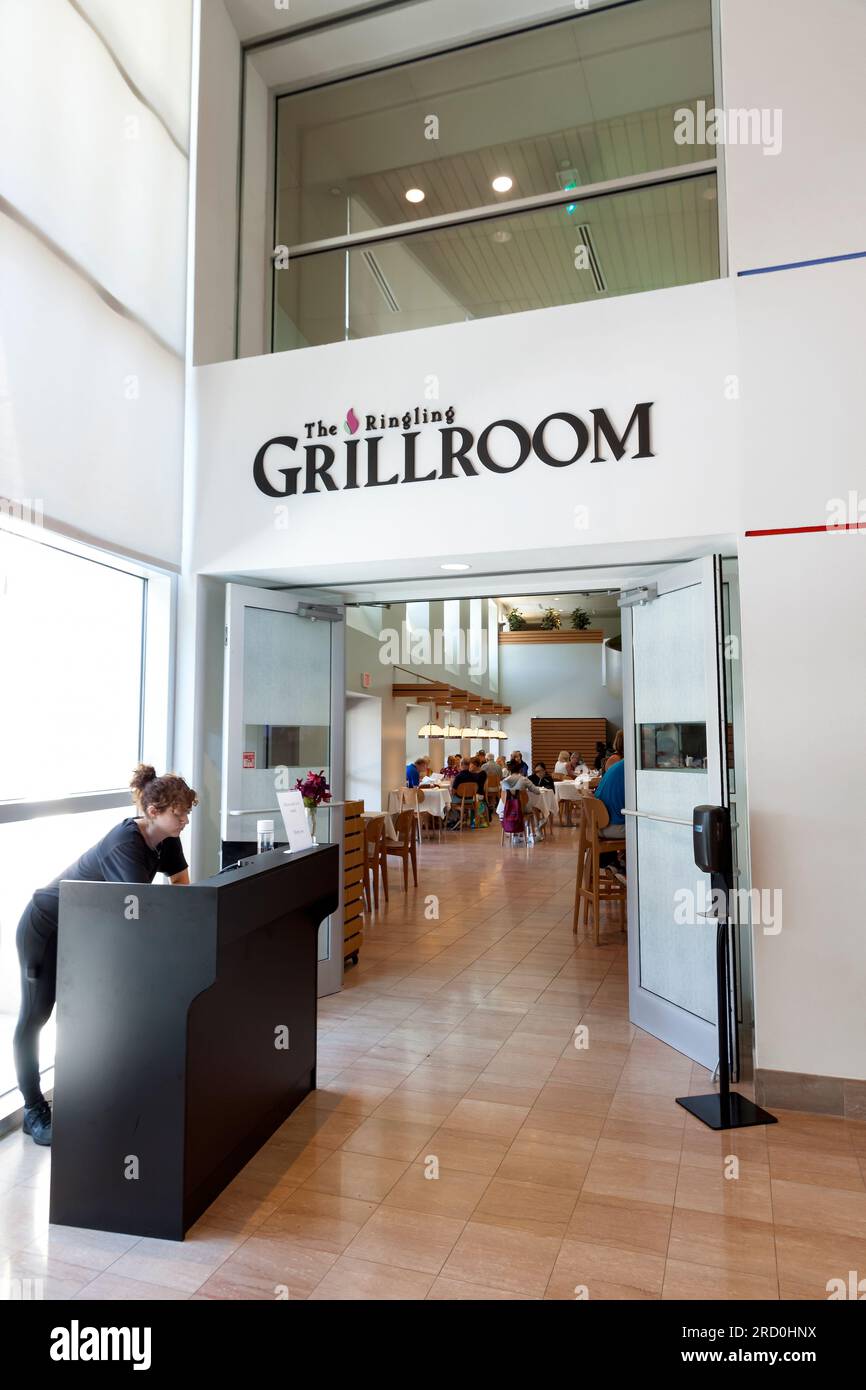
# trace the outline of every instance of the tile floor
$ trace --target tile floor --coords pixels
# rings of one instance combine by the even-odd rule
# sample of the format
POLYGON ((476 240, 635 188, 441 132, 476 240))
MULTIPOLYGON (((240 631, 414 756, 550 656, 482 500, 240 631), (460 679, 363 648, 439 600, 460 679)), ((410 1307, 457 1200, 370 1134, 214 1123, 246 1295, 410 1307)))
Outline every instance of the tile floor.
POLYGON ((574 1299, 582 1289, 593 1299, 826 1299, 829 1278, 866 1277, 866 1124, 782 1111, 779 1125, 716 1135, 675 1105, 674 1096, 710 1089, 706 1071, 628 1023, 626 949, 615 918, 606 923, 601 948, 571 935, 575 833, 564 830, 530 850, 501 848, 497 827, 423 844, 419 888, 404 896, 395 873, 390 905, 370 924, 359 966, 348 971, 344 992, 320 1003, 319 1089, 300 1107, 199 1221, 183 1244, 47 1225, 49 1155, 18 1133, 0 1141, 0 1297, 28 1288, 50 1299, 574 1299), (576 1025, 588 1028, 588 1048, 574 1048, 576 1025))

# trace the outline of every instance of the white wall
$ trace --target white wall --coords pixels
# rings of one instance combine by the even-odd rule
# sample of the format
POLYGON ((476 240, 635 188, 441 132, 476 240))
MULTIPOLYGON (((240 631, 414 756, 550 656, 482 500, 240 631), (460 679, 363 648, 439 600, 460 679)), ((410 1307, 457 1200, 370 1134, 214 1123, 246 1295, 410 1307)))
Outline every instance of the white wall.
POLYGON ((239 40, 222 0, 204 0, 200 12, 199 70, 198 78, 195 205, 195 291, 193 360, 198 363, 223 360, 234 356, 235 334, 239 127, 241 56, 239 40))
POLYGON ((504 643, 499 648, 502 702, 512 706, 512 713, 503 720, 509 735, 506 756, 513 749, 520 748, 528 762, 532 745, 531 718, 565 718, 604 717, 620 727, 622 719, 622 700, 611 695, 602 684, 602 644, 559 644, 527 645, 504 643))
POLYGON ((866 250, 866 181, 863 177, 863 128, 866 117, 866 86, 862 77, 866 47, 866 6, 859 0, 759 0, 720 0, 724 102, 726 108, 781 110, 782 148, 778 155, 765 155, 759 145, 730 145, 725 152, 730 262, 731 272, 866 250))
MULTIPOLYGON (((777 936, 755 932, 756 1055, 759 1068, 858 1078, 866 1078, 866 969, 862 901, 863 848, 866 843, 866 726, 863 718, 866 664, 866 531, 743 537, 740 547, 743 666, 753 886, 782 891, 783 929, 777 936)), ((860 262, 748 279, 741 290, 744 464, 749 481, 743 529, 824 527, 835 499, 855 502, 850 518, 866 520, 866 475, 859 410, 866 365, 861 326, 866 309, 866 266, 860 262)))
POLYGON ((64 0, 0 0, 0 124, 6 133, 1 170, 0 293, 3 303, 0 493, 15 499, 40 497, 45 519, 104 544, 174 565, 179 562, 184 389, 183 378, 188 162, 187 157, 191 0, 158 0, 107 9, 95 0, 83 6, 93 23, 64 0), (120 69, 128 63, 134 75, 135 91, 120 69))
POLYGON ((366 810, 382 809, 382 697, 347 693, 346 710, 346 779, 346 800, 363 800, 366 810))

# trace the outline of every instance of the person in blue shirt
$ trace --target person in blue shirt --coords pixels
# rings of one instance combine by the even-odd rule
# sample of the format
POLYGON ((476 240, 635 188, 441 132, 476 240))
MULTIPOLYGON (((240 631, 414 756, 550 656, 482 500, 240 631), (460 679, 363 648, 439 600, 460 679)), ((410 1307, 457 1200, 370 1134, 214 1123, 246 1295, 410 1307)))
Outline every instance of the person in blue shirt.
POLYGON ((602 801, 609 813, 609 825, 600 831, 601 838, 615 840, 625 839, 625 824, 623 810, 625 795, 624 779, 625 769, 625 760, 620 760, 612 765, 604 775, 595 793, 596 798, 602 801))
POLYGON ((427 760, 422 757, 407 765, 406 770, 406 782, 407 788, 417 788, 421 780, 427 773, 427 760))
POLYGON ((520 765, 519 771, 521 776, 528 777, 529 773, 529 768, 523 758, 522 752, 515 750, 512 754, 509 764, 509 770, 511 767, 511 763, 516 760, 520 765))

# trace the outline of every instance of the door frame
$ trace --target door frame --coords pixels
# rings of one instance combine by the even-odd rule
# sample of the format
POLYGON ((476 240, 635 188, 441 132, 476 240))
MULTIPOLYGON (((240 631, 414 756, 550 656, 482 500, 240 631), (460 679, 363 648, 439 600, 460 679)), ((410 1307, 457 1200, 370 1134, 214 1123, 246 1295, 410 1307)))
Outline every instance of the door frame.
MULTIPOLYGON (((623 670, 623 720, 626 768, 625 793, 627 865, 629 1013, 631 1023, 713 1070, 718 1062, 717 1020, 710 1022, 641 987, 640 974, 639 863, 638 853, 637 762, 634 677, 633 620, 631 607, 622 608, 623 670)), ((728 790, 721 610, 721 556, 709 555, 651 575, 642 587, 654 586, 657 597, 699 583, 704 587, 704 660, 707 677, 707 775, 709 798, 718 790, 719 804, 728 806, 728 790)), ((695 868, 695 884, 703 877, 709 890, 708 877, 695 868)))
MULTIPOLYGON (((330 779, 333 807, 330 813, 332 841, 341 845, 338 908, 330 915, 328 933, 329 955, 318 961, 318 997, 340 991, 343 977, 343 885, 342 856, 345 773, 345 602, 342 595, 317 591, 282 591, 231 582, 226 584, 224 643, 225 647, 220 814, 220 835, 223 842, 232 839, 230 814, 233 807, 239 807, 242 769, 238 754, 243 742, 243 693, 244 621, 246 607, 258 607, 304 617, 303 606, 317 604, 338 609, 339 616, 328 620, 330 627, 330 779)), ((279 807, 273 809, 279 825, 279 807)))

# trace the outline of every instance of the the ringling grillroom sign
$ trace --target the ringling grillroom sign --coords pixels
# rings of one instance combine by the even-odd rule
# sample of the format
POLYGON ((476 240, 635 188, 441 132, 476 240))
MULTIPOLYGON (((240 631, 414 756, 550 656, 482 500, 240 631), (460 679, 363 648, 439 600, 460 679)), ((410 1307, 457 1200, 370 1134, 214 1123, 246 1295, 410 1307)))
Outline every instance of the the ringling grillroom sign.
POLYGON ((586 419, 566 411, 550 413, 532 429, 511 418, 496 419, 477 434, 457 423, 454 406, 442 410, 416 406, 400 415, 358 414, 352 407, 340 423, 318 420, 305 422, 297 435, 275 435, 260 446, 253 463, 253 480, 260 491, 272 498, 479 476, 483 471, 501 475, 515 472, 530 460, 558 470, 579 462, 599 463, 611 460, 651 458, 651 402, 635 403, 628 418, 613 420, 605 408, 591 408, 586 419))

